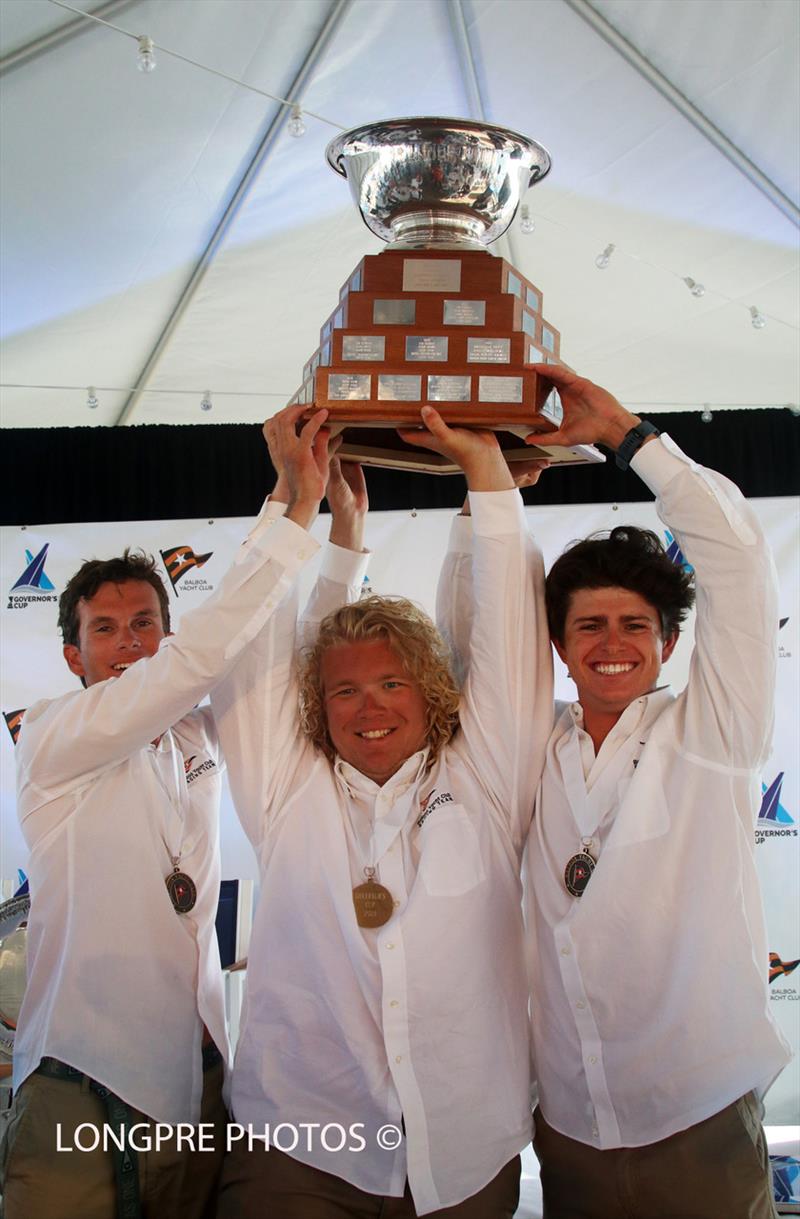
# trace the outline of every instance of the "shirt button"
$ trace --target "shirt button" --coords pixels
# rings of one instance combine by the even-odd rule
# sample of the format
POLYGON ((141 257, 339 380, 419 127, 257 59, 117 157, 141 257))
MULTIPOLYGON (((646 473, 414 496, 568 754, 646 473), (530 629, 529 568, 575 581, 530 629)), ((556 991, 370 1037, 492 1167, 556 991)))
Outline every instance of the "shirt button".
POLYGON ((599 1137, 599 1131, 597 1127, 593 1125, 592 1130, 592 1135, 595 1139, 599 1137))
POLYGON ((570 955, 571 949, 567 946, 565 946, 560 949, 561 954, 566 956, 570 955))
POLYGON ((395 1062, 399 1064, 402 1060, 402 1056, 398 1054, 395 1058, 395 1062))
POLYGON ((393 902, 393 906, 396 908, 400 906, 400 901, 396 898, 393 902))
POLYGON ((593 1065, 597 1063, 597 1057, 593 1055, 592 1055, 588 1057, 588 1062, 593 1065))
POLYGON ((393 942, 387 942, 384 946, 388 949, 393 949, 395 946, 393 942))
POLYGON ((586 1005, 586 1004, 583 1000, 579 1000, 576 1004, 576 1008, 580 1010, 581 1010, 585 1009, 586 1005))
POLYGON ((395 1008, 399 1005, 399 1001, 395 1000, 391 1000, 389 1006, 393 1008, 395 1008))

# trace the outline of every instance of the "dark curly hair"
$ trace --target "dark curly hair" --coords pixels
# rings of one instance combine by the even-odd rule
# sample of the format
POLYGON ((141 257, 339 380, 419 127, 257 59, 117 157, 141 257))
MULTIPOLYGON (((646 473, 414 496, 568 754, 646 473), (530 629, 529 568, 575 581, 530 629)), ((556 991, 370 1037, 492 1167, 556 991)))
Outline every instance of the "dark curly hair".
POLYGON ((546 579, 546 605, 551 638, 563 644, 566 618, 573 593, 585 588, 621 587, 637 593, 653 606, 659 614, 664 640, 676 634, 694 603, 695 595, 692 574, 669 558, 658 536, 652 531, 628 525, 616 527, 607 534, 596 534, 572 544, 554 563, 546 579))
POLYGON ((156 569, 156 560, 142 551, 126 548, 123 555, 106 560, 91 560, 84 562, 77 572, 71 577, 59 599, 58 625, 65 645, 79 646, 79 625, 78 604, 80 600, 93 598, 102 584, 109 583, 119 584, 130 580, 146 582, 156 591, 160 606, 162 622, 165 633, 170 632, 170 616, 168 596, 163 582, 156 569))

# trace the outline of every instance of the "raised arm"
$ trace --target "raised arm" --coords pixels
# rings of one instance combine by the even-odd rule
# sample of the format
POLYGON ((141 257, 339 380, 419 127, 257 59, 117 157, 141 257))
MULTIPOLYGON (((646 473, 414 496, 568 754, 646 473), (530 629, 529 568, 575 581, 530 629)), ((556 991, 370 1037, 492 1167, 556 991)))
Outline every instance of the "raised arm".
POLYGON ((404 430, 404 439, 430 447, 458 462, 467 477, 474 532, 471 573, 473 611, 468 641, 468 662, 461 709, 461 740, 456 744, 494 798, 498 810, 507 817, 516 841, 521 844, 528 827, 552 718, 552 664, 543 605, 543 562, 526 529, 522 503, 493 433, 446 427, 436 411, 426 407, 421 414, 429 435, 404 430))
POLYGON ((326 414, 320 411, 308 424, 299 442, 291 499, 285 520, 270 520, 262 516, 252 538, 242 546, 216 591, 198 608, 184 615, 177 633, 166 638, 153 656, 139 660, 119 677, 97 683, 67 699, 36 705, 27 713, 19 741, 20 784, 53 792, 119 761, 157 737, 188 712, 229 672, 247 643, 258 634, 318 546, 307 532, 325 486, 308 455, 324 442, 318 439, 326 414))
MULTIPOLYGON (((656 496, 656 509, 695 571, 696 599, 695 643, 687 687, 681 698, 683 748, 701 758, 732 767, 758 767, 766 757, 771 739, 778 621, 777 582, 772 557, 755 514, 737 487, 722 475, 695 463, 667 436, 649 436, 629 464, 656 496)), ((616 450, 628 431, 642 422, 605 390, 569 371, 546 365, 546 375, 559 387, 565 417, 555 443, 603 443, 616 450)))
MULTIPOLYGON (((327 483, 327 496, 332 512, 331 542, 324 550, 321 571, 299 624, 296 588, 285 597, 267 626, 252 643, 225 681, 212 691, 211 700, 237 811, 251 841, 258 850, 271 808, 280 806, 305 745, 298 728, 297 650, 303 640, 309 640, 322 616, 359 596, 368 558, 360 549, 367 507, 366 492, 360 470, 348 470, 346 478, 336 462, 325 457, 324 477, 327 483)), ((277 445, 273 419, 264 429, 279 480, 271 497, 272 503, 288 502, 290 492, 285 465, 285 450, 277 445)))

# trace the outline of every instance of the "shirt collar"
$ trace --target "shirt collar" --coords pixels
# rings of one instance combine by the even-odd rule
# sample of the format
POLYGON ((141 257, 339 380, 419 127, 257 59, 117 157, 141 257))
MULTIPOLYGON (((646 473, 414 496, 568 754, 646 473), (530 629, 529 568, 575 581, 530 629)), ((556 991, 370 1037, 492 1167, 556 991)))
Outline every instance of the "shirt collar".
POLYGON ((337 755, 334 765, 334 773, 339 783, 352 795, 357 794, 374 799, 380 793, 392 795, 395 799, 402 795, 408 788, 416 784, 424 773, 429 751, 427 747, 410 756, 396 772, 382 786, 373 781, 337 755))
MULTIPOLYGON (((628 705, 611 731, 615 734, 628 735, 638 727, 648 727, 674 697, 670 685, 665 685, 635 699, 628 705)), ((581 704, 577 701, 568 705, 568 711, 574 725, 581 730, 584 728, 584 713, 581 704)))

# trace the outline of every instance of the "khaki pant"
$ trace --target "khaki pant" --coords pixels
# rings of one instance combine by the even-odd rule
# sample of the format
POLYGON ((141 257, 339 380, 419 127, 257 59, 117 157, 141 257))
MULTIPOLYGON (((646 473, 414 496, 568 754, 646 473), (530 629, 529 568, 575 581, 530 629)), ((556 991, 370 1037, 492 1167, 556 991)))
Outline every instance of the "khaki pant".
MULTIPOLYGON (((13 1101, 0 1152, 0 1215, 7 1219, 116 1219, 117 1193, 111 1152, 102 1150, 102 1142, 94 1151, 57 1151, 57 1124, 62 1147, 90 1146, 94 1128, 101 1130, 109 1118, 103 1103, 89 1088, 86 1076, 82 1081, 54 1079, 35 1072, 24 1081, 13 1101), (83 1122, 88 1126, 76 1137, 76 1130, 83 1122)), ((227 1114, 222 1099, 223 1067, 221 1061, 205 1071, 201 1122, 214 1124, 213 1151, 193 1152, 185 1146, 178 1152, 172 1139, 157 1150, 137 1152, 142 1219, 211 1219, 215 1212, 216 1192, 225 1146, 227 1114)), ((154 1139, 155 1123, 133 1109, 134 1121, 146 1123, 154 1139)), ((144 1144, 148 1131, 137 1132, 138 1144, 144 1144)))
POLYGON ((535 1113, 534 1149, 540 1162, 545 1219, 778 1219, 773 1200, 766 1141, 761 1124, 761 1105, 753 1092, 710 1118, 659 1142, 641 1147, 600 1150, 561 1135, 546 1124, 539 1108, 535 1113))
MULTIPOLYGON (((307 1165, 276 1149, 250 1151, 236 1143, 226 1159, 219 1198, 218 1219, 417 1219, 408 1185, 403 1198, 389 1198, 367 1193, 336 1176, 307 1165)), ((462 1203, 430 1213, 424 1219, 512 1219, 518 1205, 521 1164, 518 1155, 483 1189, 462 1203)))

